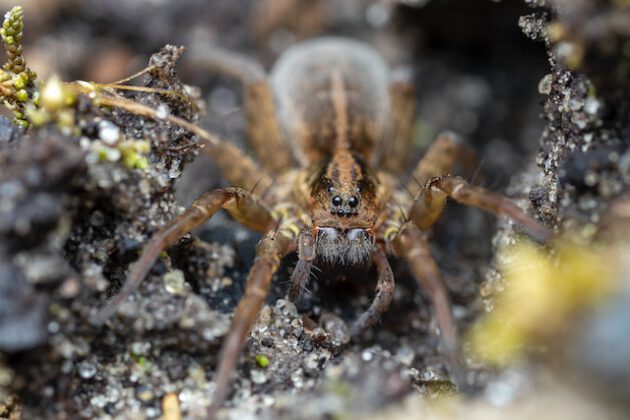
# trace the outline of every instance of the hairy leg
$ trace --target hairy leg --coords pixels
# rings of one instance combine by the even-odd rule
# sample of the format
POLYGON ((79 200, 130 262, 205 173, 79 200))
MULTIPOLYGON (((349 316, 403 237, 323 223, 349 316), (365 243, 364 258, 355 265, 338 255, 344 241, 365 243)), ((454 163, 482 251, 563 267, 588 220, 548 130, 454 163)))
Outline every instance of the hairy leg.
POLYGON ((195 201, 188 210, 154 234, 144 249, 140 258, 133 266, 121 291, 104 306, 95 317, 95 322, 100 324, 107 320, 128 297, 134 292, 145 277, 162 250, 171 245, 193 229, 200 225, 221 208, 225 209, 239 222, 255 230, 266 231, 272 228, 275 222, 267 208, 248 192, 239 188, 226 188, 208 192, 195 201))
POLYGON ((455 176, 442 176, 430 180, 422 191, 420 195, 413 203, 409 212, 409 219, 425 230, 435 223, 443 211, 448 196, 461 204, 475 207, 499 215, 504 215, 518 224, 529 234, 538 241, 545 242, 550 238, 551 232, 515 204, 511 200, 480 187, 473 186, 463 179, 455 176))
POLYGON ((445 284, 438 267, 430 253, 429 246, 425 234, 416 226, 411 223, 406 223, 401 228, 393 242, 394 251, 398 256, 406 259, 415 278, 429 296, 432 302, 436 319, 445 353, 448 358, 454 382, 459 386, 464 386, 463 370, 458 355, 458 346, 456 326, 451 311, 451 304, 445 284))
POLYGON ((414 198, 419 194, 426 183, 431 178, 450 174, 453 170, 455 166, 459 164, 463 166, 466 172, 472 172, 474 166, 477 162, 473 151, 453 132, 443 132, 436 138, 412 172, 412 178, 407 182, 406 189, 414 198))
POLYGON ((409 69, 403 68, 393 72, 389 87, 390 99, 390 129, 375 156, 376 160, 382 163, 373 162, 373 167, 378 167, 394 174, 399 174, 407 170, 408 160, 412 143, 416 107, 415 92, 411 73, 409 69))
POLYGON ((216 376, 216 386, 213 400, 208 412, 208 418, 214 418, 218 410, 226 398, 229 382, 246 339, 254 324, 267 296, 273 274, 276 272, 282 258, 287 254, 295 249, 295 239, 286 236, 276 230, 267 233, 261 240, 257 246, 254 263, 248 275, 245 293, 238 306, 228 333, 219 356, 218 368, 216 376))
POLYGON ((249 135, 252 145, 264 168, 273 173, 278 173, 294 165, 294 160, 289 147, 285 144, 283 134, 277 118, 273 95, 264 70, 258 63, 244 56, 212 47, 193 56, 194 66, 204 68, 213 73, 226 75, 236 79, 243 84, 244 92, 244 103, 249 135))
POLYGON ((378 246, 373 250, 373 259, 377 268, 378 276, 376 291, 376 295, 371 305, 366 312, 362 314, 352 327, 351 334, 354 336, 377 322, 382 314, 388 309, 392 300, 395 283, 392 271, 386 256, 378 246))

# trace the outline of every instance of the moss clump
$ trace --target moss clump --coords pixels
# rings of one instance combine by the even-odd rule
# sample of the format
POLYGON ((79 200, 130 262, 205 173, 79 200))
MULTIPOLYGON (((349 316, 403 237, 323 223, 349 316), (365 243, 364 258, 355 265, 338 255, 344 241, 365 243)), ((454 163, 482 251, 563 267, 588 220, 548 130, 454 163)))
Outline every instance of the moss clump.
POLYGON ((16 6, 4 15, 4 19, 0 33, 7 55, 8 60, 0 71, 0 96, 5 106, 12 111, 15 117, 14 122, 19 125, 27 126, 28 122, 25 116, 25 106, 36 98, 38 94, 34 82, 36 78, 36 74, 27 67, 26 62, 22 54, 23 20, 23 10, 20 6, 16 6))
POLYGON ((119 147, 122 157, 122 162, 125 167, 132 169, 139 169, 143 170, 148 168, 149 162, 145 155, 150 151, 150 144, 148 141, 140 140, 134 141, 124 141, 119 147))

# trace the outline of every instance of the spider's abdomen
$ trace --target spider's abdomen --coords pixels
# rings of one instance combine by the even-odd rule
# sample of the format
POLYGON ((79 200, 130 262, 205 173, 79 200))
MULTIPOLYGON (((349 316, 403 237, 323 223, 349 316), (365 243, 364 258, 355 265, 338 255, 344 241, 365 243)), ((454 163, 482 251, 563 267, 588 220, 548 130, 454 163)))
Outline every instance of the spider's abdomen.
POLYGON ((350 149, 369 159, 384 136, 389 115, 390 103, 388 87, 389 81, 388 67, 377 52, 363 43, 343 38, 325 37, 302 43, 286 51, 277 62, 272 71, 271 83, 281 125, 291 148, 300 159, 309 163, 315 162, 339 149, 350 149))

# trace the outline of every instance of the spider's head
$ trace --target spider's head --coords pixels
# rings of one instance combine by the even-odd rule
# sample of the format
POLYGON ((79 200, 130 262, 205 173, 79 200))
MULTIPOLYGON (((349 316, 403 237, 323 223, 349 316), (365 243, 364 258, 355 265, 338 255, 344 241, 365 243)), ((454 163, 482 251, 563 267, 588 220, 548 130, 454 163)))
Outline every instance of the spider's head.
POLYGON ((335 265, 352 265, 363 264, 370 260, 374 238, 373 229, 377 214, 375 206, 375 180, 368 172, 365 164, 361 158, 348 152, 343 151, 336 154, 319 169, 312 185, 311 213, 316 244, 316 257, 325 263, 335 265))

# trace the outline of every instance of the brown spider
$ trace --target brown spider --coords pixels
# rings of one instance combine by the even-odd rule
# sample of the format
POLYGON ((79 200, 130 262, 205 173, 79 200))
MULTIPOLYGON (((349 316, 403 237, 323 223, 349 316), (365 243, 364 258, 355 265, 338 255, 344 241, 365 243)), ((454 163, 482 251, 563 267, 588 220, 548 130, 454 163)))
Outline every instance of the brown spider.
POLYGON ((392 254, 407 261, 414 276, 431 297, 442 339, 452 370, 457 368, 457 340, 447 292, 439 270, 430 254, 426 233, 441 215, 449 197, 461 203, 511 218, 539 241, 548 240, 549 231, 507 199, 448 174, 465 152, 455 136, 447 133, 439 136, 413 171, 411 183, 401 185, 396 176, 405 168, 410 152, 415 105, 412 86, 407 76, 391 74, 382 58, 370 47, 352 40, 331 37, 312 40, 295 46, 283 54, 268 77, 260 66, 241 56, 217 50, 202 59, 204 65, 214 71, 234 77, 244 85, 246 117, 253 146, 264 170, 230 143, 218 142, 205 148, 234 186, 204 193, 187 211, 154 234, 131 271, 123 288, 98 314, 100 323, 112 315, 144 278, 160 252, 223 208, 242 224, 264 234, 256 248, 256 257, 248 275, 245 293, 238 306, 220 354, 215 393, 210 413, 214 413, 223 402, 240 352, 266 298, 272 278, 282 258, 296 250, 299 258, 288 294, 294 301, 305 287, 314 263, 345 266, 374 263, 378 274, 376 294, 368 310, 358 318, 351 330, 354 335, 375 324, 392 300, 394 280, 386 255, 392 254))

